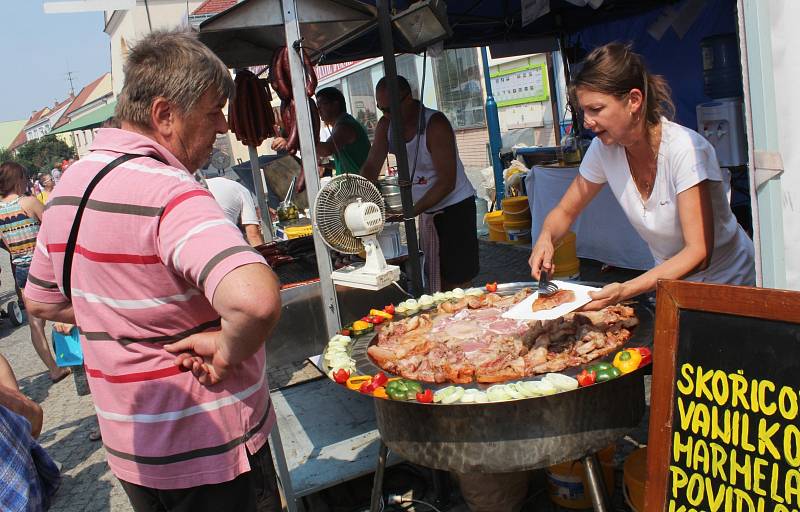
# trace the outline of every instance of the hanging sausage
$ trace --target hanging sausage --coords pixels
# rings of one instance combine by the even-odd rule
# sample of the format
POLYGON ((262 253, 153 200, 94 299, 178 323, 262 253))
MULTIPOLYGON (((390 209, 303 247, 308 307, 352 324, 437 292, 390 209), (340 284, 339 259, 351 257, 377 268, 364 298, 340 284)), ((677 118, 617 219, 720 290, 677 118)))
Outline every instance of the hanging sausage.
POLYGON ((242 143, 248 146, 258 147, 264 140, 275 135, 274 130, 275 121, 271 105, 271 95, 268 89, 266 80, 258 79, 250 70, 240 70, 236 72, 235 85, 235 93, 233 99, 229 102, 228 115, 228 121, 230 129, 242 143))
MULTIPOLYGON (((287 151, 293 155, 300 147, 296 118, 295 101, 291 84, 291 72, 289 64, 287 47, 283 46, 275 50, 269 71, 269 82, 273 89, 281 100, 280 113, 284 136, 287 142, 287 151)), ((305 83, 305 92, 308 99, 314 134, 314 142, 319 142, 320 121, 316 104, 311 98, 314 94, 317 86, 317 77, 313 65, 307 52, 303 52, 303 64, 305 83)))

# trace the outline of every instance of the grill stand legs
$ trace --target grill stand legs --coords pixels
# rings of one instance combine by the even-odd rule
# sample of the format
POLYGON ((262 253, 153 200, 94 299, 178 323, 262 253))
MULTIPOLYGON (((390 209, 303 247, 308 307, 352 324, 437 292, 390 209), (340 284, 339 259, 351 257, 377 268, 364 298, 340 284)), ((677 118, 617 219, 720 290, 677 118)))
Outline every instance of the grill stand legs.
MULTIPOLYGON (((608 498, 600 464, 596 454, 591 454, 583 458, 584 467, 585 467, 589 494, 592 502, 593 508, 596 512, 609 512, 608 503, 608 498)), ((380 512, 381 508, 384 473, 386 465, 388 453, 388 449, 381 439, 379 447, 378 462, 374 477, 373 484, 370 507, 370 512, 380 512)))
POLYGON ((388 449, 382 440, 380 442, 378 456, 378 464, 374 476, 373 485, 370 508, 370 512, 380 512, 382 508, 381 505, 383 498, 382 494, 384 473, 387 461, 388 449))
POLYGON ((592 501, 593 509, 597 512, 609 512, 607 494, 601 467, 596 454, 591 454, 586 456, 583 460, 588 487, 588 492, 592 501))

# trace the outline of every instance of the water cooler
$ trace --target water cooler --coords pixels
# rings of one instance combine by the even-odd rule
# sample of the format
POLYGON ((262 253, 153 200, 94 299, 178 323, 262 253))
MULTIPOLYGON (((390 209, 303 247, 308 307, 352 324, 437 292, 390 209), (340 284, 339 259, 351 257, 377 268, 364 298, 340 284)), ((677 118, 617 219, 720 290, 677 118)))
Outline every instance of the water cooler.
POLYGON ((731 33, 706 37, 701 42, 703 70, 704 93, 715 101, 699 104, 696 108, 698 126, 697 130, 714 146, 721 167, 732 167, 746 165, 747 158, 742 95, 742 78, 737 37, 731 33))
POLYGON ((743 109, 743 103, 741 98, 728 98, 716 100, 698 105, 696 109, 698 126, 697 130, 702 135, 714 146, 720 167, 735 167, 747 164, 747 156, 743 109))
POLYGON ((746 135, 745 133, 742 76, 738 42, 736 34, 722 34, 704 38, 701 42, 703 69, 704 93, 713 100, 696 106, 697 124, 697 131, 709 141, 715 149, 720 167, 730 172, 731 192, 731 208, 739 222, 748 233, 752 232, 748 171, 746 135))

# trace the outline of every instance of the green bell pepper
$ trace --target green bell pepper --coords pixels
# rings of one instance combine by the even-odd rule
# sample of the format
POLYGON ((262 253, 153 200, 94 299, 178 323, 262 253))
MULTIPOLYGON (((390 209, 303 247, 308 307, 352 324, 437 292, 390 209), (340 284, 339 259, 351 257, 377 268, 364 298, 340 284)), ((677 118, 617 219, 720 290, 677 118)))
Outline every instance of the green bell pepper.
POLYGON ((596 381, 599 382, 604 382, 618 377, 622 374, 618 368, 608 365, 611 367, 597 370, 596 381))
POLYGON ((417 392, 421 392, 422 388, 421 384, 415 381, 403 379, 389 381, 386 387, 386 392, 389 397, 394 400, 402 400, 400 401, 415 400, 417 392))

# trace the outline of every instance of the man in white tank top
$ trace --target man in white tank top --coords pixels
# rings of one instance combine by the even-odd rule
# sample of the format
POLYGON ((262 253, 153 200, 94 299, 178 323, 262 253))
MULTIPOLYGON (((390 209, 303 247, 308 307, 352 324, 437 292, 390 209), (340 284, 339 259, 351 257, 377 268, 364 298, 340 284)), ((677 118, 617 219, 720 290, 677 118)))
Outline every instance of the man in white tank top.
MULTIPOLYGON (((425 274, 430 291, 448 290, 457 287, 469 286, 479 269, 474 190, 467 177, 457 149, 454 130, 443 113, 425 107, 412 97, 410 86, 405 78, 397 76, 401 99, 400 106, 403 119, 403 137, 407 153, 415 216, 420 216, 420 245, 426 256, 425 274)), ((376 85, 376 102, 383 115, 376 126, 374 140, 366 161, 360 174, 373 181, 377 180, 388 153, 394 153, 400 145, 391 141, 389 91, 384 77, 376 85)))

